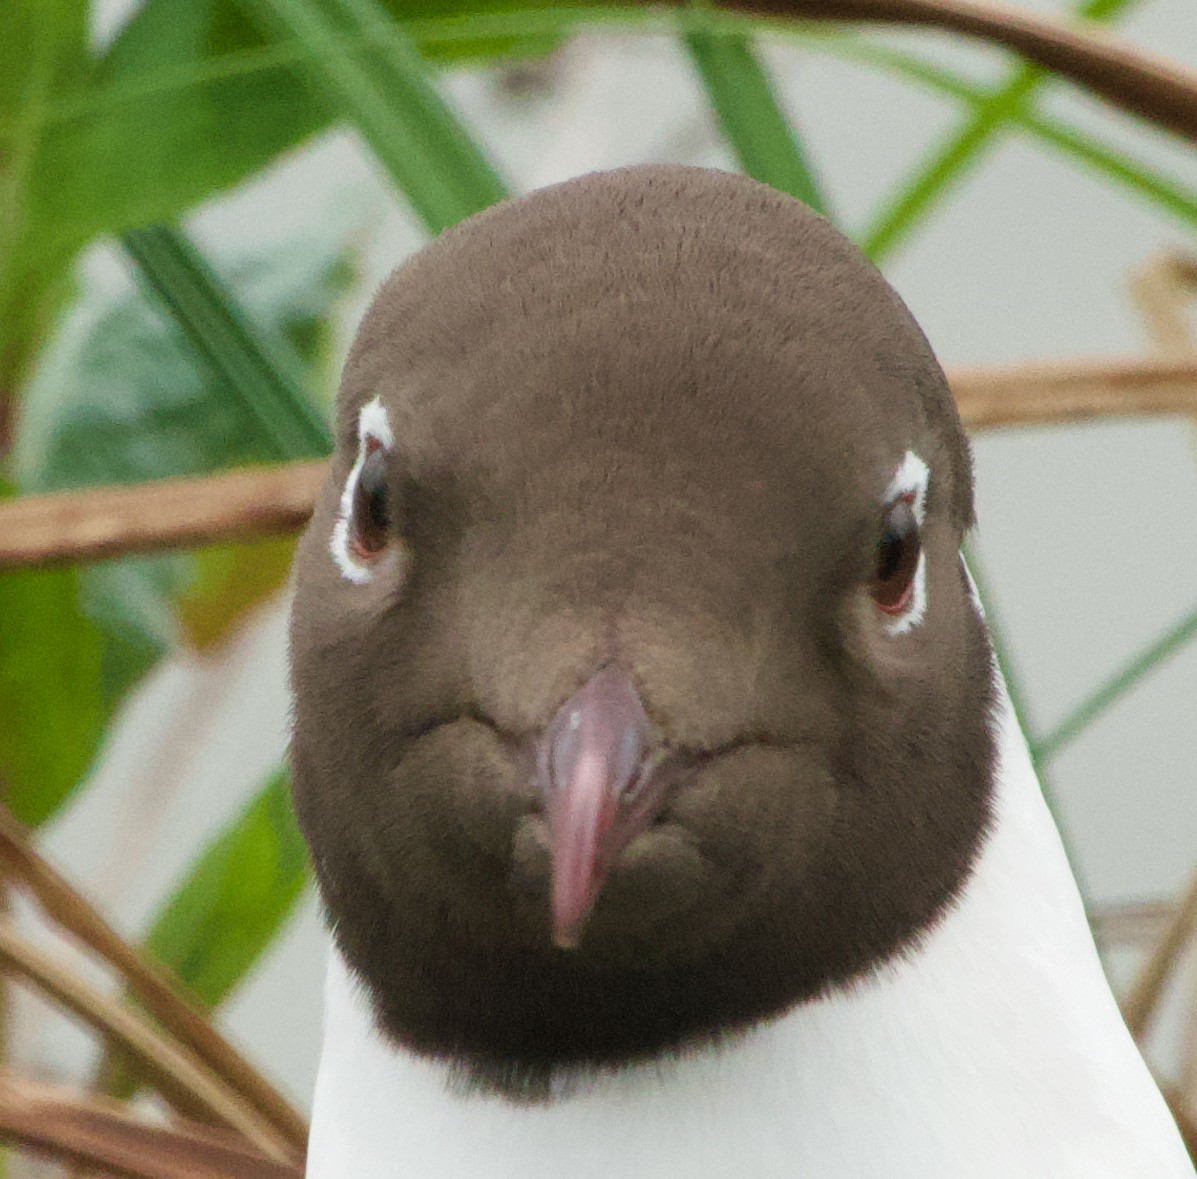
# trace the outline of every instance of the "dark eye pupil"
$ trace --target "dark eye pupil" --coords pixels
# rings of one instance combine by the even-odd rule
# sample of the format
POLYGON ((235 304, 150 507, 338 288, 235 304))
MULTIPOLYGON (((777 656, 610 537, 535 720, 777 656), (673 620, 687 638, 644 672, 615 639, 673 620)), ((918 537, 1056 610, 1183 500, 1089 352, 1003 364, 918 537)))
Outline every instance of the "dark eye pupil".
POLYGON ((883 518, 881 535, 877 546, 875 571, 871 591, 875 601, 887 613, 900 614, 909 603, 913 578, 917 565, 921 547, 917 524, 910 501, 901 497, 888 507, 883 518))
POLYGON ((904 537, 887 530, 883 535, 878 547, 878 559, 877 580, 882 583, 888 582, 895 577, 901 566, 905 548, 904 537))
POLYGON ((355 488, 352 521, 352 537, 354 546, 360 555, 368 556, 376 554, 384 548, 389 541, 390 519, 387 489, 386 454, 382 447, 367 441, 368 451, 359 473, 355 488))

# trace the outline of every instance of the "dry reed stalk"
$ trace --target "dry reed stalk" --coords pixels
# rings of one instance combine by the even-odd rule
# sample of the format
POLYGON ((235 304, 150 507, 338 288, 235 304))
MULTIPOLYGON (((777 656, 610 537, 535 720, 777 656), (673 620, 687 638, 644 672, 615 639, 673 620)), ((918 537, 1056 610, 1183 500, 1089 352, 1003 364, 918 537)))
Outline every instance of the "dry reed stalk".
MULTIPOLYGON (((1151 259, 1132 274, 1130 282, 1132 298, 1137 306, 1154 347, 1161 356, 1178 360, 1193 360, 1197 355, 1197 342, 1190 313, 1197 294, 1197 256, 1181 251, 1169 251, 1151 259)), ((1188 1112, 1197 1093, 1197 970, 1189 984, 1188 1004, 1177 1081, 1172 1097, 1173 1108, 1188 1112)), ((1175 949, 1171 967, 1172 973, 1177 969, 1188 944, 1187 938, 1175 949)))
POLYGON ((1102 948, 1137 946, 1154 946, 1174 916, 1176 909, 1175 901, 1168 899, 1156 899, 1097 905, 1088 908, 1087 913, 1095 939, 1102 948))
MULTIPOLYGON (((152 481, 144 484, 20 498, 0 504, 0 570, 75 562, 291 533, 301 529, 309 516, 326 467, 324 463, 307 461, 278 467, 244 470, 199 478, 152 481)), ((1149 414, 1197 415, 1197 357, 1178 360, 1092 359, 952 369, 948 374, 965 426, 975 431, 1015 425, 1075 422, 1095 418, 1149 414)))
POLYGON ((1132 297, 1139 310, 1155 349, 1161 356, 1175 360, 1193 359, 1197 354, 1197 347, 1188 313, 1191 304, 1197 296, 1197 257, 1182 252, 1172 251, 1155 257, 1132 274, 1130 284, 1132 297))
POLYGON ((717 0, 721 7, 754 15, 788 19, 859 22, 934 28, 997 44, 1092 92, 1119 109, 1137 115, 1193 141, 1197 141, 1197 74, 1173 61, 1147 53, 1109 35, 1103 30, 1093 30, 999 5, 968 0, 717 0))
POLYGON ((1183 1142, 1191 1158, 1197 1162, 1197 1126, 1186 1105, 1181 1094, 1175 1089, 1163 1086, 1161 1092, 1177 1125, 1183 1142))
POLYGON ((235 1140, 204 1127, 184 1123, 166 1127, 151 1126, 136 1119, 117 1104, 80 1099, 51 1087, 31 1084, 0 1071, 0 1138, 64 1162, 89 1168, 89 1173, 131 1179, 298 1179, 302 1179, 302 1163, 272 1161, 235 1140))
POLYGON ((1171 920, 1129 991, 1122 1008, 1127 1025, 1136 1040, 1141 1041, 1149 1031, 1167 984, 1179 959, 1197 929, 1197 874, 1194 874, 1171 920))
POLYGON ((296 1156, 294 1147, 222 1080, 127 1006, 100 993, 20 935, 9 920, 0 920, 0 968, 35 988, 58 1007, 77 1017, 133 1060, 149 1082, 184 1116, 192 1115, 230 1129, 273 1159, 292 1162, 296 1156))
POLYGON ((1142 415, 1197 414, 1197 357, 1191 355, 1180 359, 1099 359, 1059 362, 1039 362, 1000 366, 954 367, 948 376, 964 426, 974 431, 1021 425, 1059 424, 1101 418, 1142 415))
POLYGON ((290 1146, 292 1153, 302 1154, 306 1146, 307 1128, 305 1120, 277 1091, 211 1024, 201 1009, 188 999, 159 967, 130 945, 77 890, 31 847, 22 828, 4 808, 0 806, 0 873, 23 886, 50 919, 117 972, 128 990, 175 1039, 216 1074, 274 1128, 278 1136, 290 1146))
POLYGON ((305 524, 326 465, 321 462, 300 462, 282 466, 236 471, 208 477, 160 480, 133 487, 112 487, 15 499, 0 505, 0 566, 37 565, 64 560, 96 560, 114 556, 295 533, 305 524))

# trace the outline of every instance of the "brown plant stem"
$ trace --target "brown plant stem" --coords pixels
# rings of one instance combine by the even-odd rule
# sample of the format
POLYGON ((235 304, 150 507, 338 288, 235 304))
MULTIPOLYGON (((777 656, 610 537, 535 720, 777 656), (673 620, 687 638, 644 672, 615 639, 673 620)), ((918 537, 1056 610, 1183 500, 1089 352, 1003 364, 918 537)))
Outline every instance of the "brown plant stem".
POLYGON ((1102 904, 1089 907, 1087 913, 1092 931, 1100 948, 1126 947, 1149 948, 1156 944, 1163 930, 1171 921, 1177 909, 1174 898, 1161 898, 1102 904))
POLYGON ((754 15, 791 19, 861 22, 934 28, 975 38, 1010 49, 1034 63, 1094 93, 1121 110, 1144 118, 1192 141, 1197 141, 1197 73, 1169 60, 1138 49, 1107 34, 979 0, 715 0, 721 7, 754 15))
POLYGON ((1122 1006, 1123 1014, 1128 1027, 1135 1039, 1141 1041, 1149 1031, 1170 977, 1183 952, 1197 929, 1197 873, 1190 882, 1167 927, 1141 969, 1122 1006))
POLYGON ((1156 351, 1159 355, 1172 359, 1191 359, 1197 351, 1197 345, 1188 311, 1197 294, 1197 258, 1186 252, 1169 251, 1150 259, 1132 273, 1130 280, 1131 293, 1156 351))
MULTIPOLYGON (((304 462, 277 467, 243 470, 208 477, 154 481, 145 484, 20 498, 0 504, 0 570, 83 561, 297 532, 306 523, 326 467, 322 462, 304 462)), ((1197 415, 1197 358, 1174 359, 1093 359, 955 368, 947 373, 965 426, 974 431, 1013 426, 1074 422, 1104 417, 1166 414, 1197 415)))
POLYGON ((119 973, 128 990, 176 1040, 213 1071, 268 1122, 297 1155, 306 1147, 307 1127, 303 1117, 289 1105, 274 1087, 216 1030, 195 1003, 186 997, 160 968, 122 938, 101 915, 77 890, 31 847, 19 823, 0 806, 0 874, 21 884, 51 919, 119 973))
POLYGON ((101 994, 21 936, 8 919, 0 919, 0 968, 37 989, 57 1006, 76 1016, 135 1061, 139 1070, 173 1107, 183 1114, 210 1120, 237 1133, 272 1158, 285 1161, 295 1159, 294 1147, 216 1076, 129 1008, 101 994))
POLYGON ((21 498, 0 504, 0 566, 40 565, 61 561, 96 560, 114 556, 295 533, 305 524, 324 470, 323 462, 300 462, 282 466, 236 471, 208 477, 162 480, 131 487, 115 487, 21 498))
POLYGON ((301 1163, 271 1161, 236 1140, 203 1127, 182 1123, 168 1128, 152 1126, 138 1120, 116 1104, 81 1100, 60 1090, 19 1080, 6 1073, 0 1073, 0 1138, 67 1163, 100 1169, 98 1173, 129 1179, 289 1179, 302 1179, 301 1163))
POLYGON ((1192 1159, 1197 1163, 1197 1126, 1187 1108, 1182 1094, 1173 1088, 1161 1086, 1161 1092, 1177 1125, 1182 1141, 1192 1159))
POLYGON ((954 367, 948 375, 964 426, 973 431, 1015 426, 1055 424, 1103 418, 1144 415, 1197 414, 1197 358, 1178 359, 1099 359, 1059 362, 1034 362, 1003 366, 954 367))

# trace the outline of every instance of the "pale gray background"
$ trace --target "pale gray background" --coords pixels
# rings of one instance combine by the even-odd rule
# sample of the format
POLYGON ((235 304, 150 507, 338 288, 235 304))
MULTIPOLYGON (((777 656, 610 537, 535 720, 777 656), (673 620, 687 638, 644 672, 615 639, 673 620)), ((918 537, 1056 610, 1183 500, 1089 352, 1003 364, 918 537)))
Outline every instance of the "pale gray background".
MULTIPOLYGON (((1197 435, 1186 421, 1141 422, 1008 432, 978 438, 979 554, 1012 647, 1036 731, 1048 728, 1093 684, 1197 601, 1197 435)), ((1007 136, 887 269, 946 364, 1144 352, 1147 344, 1127 295, 1126 273, 1163 248, 1195 244, 1179 224, 1024 139, 1007 136)), ((95 780, 47 834, 47 851, 101 899, 130 934, 142 928, 187 862, 241 804, 286 747, 284 602, 264 610, 219 660, 178 659, 158 670, 128 709, 95 780)), ((548 73, 548 87, 530 99, 513 99, 492 71, 454 73, 446 88, 520 191, 595 168, 651 159, 732 166, 710 122, 687 63, 670 39, 611 35, 577 40, 548 73)), ((1196 865, 1197 644, 1171 661, 1057 760, 1052 769, 1052 793, 1089 900, 1104 903, 1172 894, 1196 865)), ((844 222, 854 229, 934 138, 962 120, 964 108, 875 73, 772 43, 766 55, 844 222)), ((345 313, 346 339, 374 285, 422 239, 413 221, 352 133, 328 133, 254 182, 201 209, 191 227, 215 251, 286 240, 305 227, 344 218, 361 222, 366 281, 345 313)), ((306 1105, 317 1058, 324 935, 311 897, 257 972, 221 1016, 228 1028, 297 1102, 306 1105)), ((1056 86, 1043 106, 1107 134, 1197 188, 1197 153, 1056 86)), ((1197 66, 1197 13, 1191 0, 1148 0, 1120 29, 1139 44, 1197 66)), ((30 1005, 21 1007, 21 1055, 44 1076, 77 1075, 86 1038, 30 1005)), ((1004 72, 1001 56, 927 35, 901 39, 982 80, 1004 72)), ((128 279, 109 251, 99 247, 86 260, 94 290, 119 289, 128 279)), ((1186 983, 1153 1050, 1169 1069, 1179 1048, 1177 1016, 1193 987, 1186 983)), ((108 37, 135 3, 101 3, 96 36, 108 37)), ((1136 955, 1115 954, 1114 974, 1126 978, 1136 955)), ((1050 0, 1025 0, 1026 6, 1056 12, 1050 0)))

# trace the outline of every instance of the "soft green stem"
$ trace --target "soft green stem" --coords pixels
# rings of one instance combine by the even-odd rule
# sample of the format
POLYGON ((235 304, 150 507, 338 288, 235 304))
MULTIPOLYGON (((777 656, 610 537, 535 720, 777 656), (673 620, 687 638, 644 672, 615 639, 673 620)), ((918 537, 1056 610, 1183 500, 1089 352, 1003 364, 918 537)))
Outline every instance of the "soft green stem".
POLYGON ((1117 672, 1081 701, 1059 724, 1032 746, 1037 762, 1046 762, 1076 737, 1093 721, 1123 696, 1137 683, 1197 635, 1197 607, 1125 664, 1117 672))
POLYGON ((426 226, 434 234, 506 197, 508 190, 494 168, 434 86, 418 48, 376 0, 240 0, 249 13, 277 38, 296 40, 305 47, 307 67, 351 124, 356 127, 426 226))
POLYGON ((718 30, 701 22, 706 10, 699 9, 689 13, 681 40, 700 79, 726 139, 745 173, 801 200, 826 216, 830 215, 828 202, 793 123, 784 113, 766 69, 758 59, 749 36, 718 30))
MULTIPOLYGON (((1013 128, 1045 143, 1140 196, 1145 197, 1192 226, 1197 227, 1197 197, 1173 181, 1154 172, 1150 167, 1058 122, 1025 108, 1012 117, 1013 128)), ((811 48, 846 60, 887 69, 903 77, 977 107, 986 103, 986 93, 983 89, 915 56, 887 49, 857 37, 813 37, 809 42, 811 48)))
MULTIPOLYGON (((863 236, 862 248, 876 263, 889 255, 914 229, 948 187, 959 181, 979 160, 982 149, 989 145, 998 131, 1010 123, 1016 115, 1027 108, 1030 97, 1050 74, 1038 66, 1023 64, 1012 69, 1006 82, 991 91, 958 132, 932 151, 893 197, 885 204, 863 236)), ((1136 0, 1086 0, 1075 13, 1078 19, 1107 22, 1136 0)))

